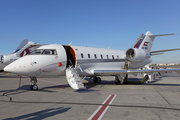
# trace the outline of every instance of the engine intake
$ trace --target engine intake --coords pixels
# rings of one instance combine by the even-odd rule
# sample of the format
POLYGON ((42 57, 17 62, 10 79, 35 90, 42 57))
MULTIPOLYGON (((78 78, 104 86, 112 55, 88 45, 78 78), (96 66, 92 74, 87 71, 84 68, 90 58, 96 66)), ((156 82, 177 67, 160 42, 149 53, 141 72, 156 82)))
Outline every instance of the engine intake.
POLYGON ((126 57, 129 61, 140 62, 141 62, 151 57, 150 56, 150 55, 146 53, 143 49, 131 48, 127 50, 126 53, 126 57))
POLYGON ((1 64, 5 63, 4 62, 4 57, 2 55, 0 59, 1 64))
POLYGON ((19 58, 15 55, 2 55, 1 57, 0 55, 0 60, 1 64, 2 64, 6 65, 11 63, 12 62, 18 59, 19 58))

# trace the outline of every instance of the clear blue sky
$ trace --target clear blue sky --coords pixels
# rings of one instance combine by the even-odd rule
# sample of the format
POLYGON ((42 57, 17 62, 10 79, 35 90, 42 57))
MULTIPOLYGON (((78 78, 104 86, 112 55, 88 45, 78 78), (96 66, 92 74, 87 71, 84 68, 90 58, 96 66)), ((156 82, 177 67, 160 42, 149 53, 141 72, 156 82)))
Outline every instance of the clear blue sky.
MULTIPOLYGON (((0 0, 0 53, 11 53, 18 45, 24 39, 42 44, 50 44, 54 43, 61 44, 68 44, 72 41, 72 45, 87 46, 94 47, 107 48, 111 45, 111 49, 126 50, 133 46, 140 33, 146 33, 146 31, 150 31, 154 34, 179 33, 179 35, 155 38, 152 50, 159 50, 176 48, 180 48, 180 0, 0 0)), ((175 52, 167 52, 166 54, 152 57, 154 63, 167 63, 180 62, 180 50, 175 52)))

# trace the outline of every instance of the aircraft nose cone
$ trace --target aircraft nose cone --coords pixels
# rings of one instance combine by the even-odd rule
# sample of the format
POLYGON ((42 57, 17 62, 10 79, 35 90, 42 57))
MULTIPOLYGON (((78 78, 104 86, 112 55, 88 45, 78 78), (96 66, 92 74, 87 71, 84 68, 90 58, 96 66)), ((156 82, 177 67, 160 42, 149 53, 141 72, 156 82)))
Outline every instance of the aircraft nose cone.
POLYGON ((7 65, 4 69, 5 72, 10 72, 11 70, 9 66, 7 65))
POLYGON ((5 72, 9 72, 14 74, 23 75, 27 75, 31 74, 31 75, 35 73, 34 71, 38 70, 37 69, 33 63, 33 65, 29 64, 31 63, 28 56, 23 56, 25 57, 20 58, 17 60, 11 63, 4 68, 4 69, 5 72))
POLYGON ((4 69, 5 72, 9 72, 13 73, 14 72, 14 68, 13 65, 9 64, 10 65, 7 65, 4 69))
POLYGON ((19 74, 24 72, 25 71, 24 68, 24 64, 23 66, 22 61, 23 60, 19 59, 15 61, 6 66, 4 69, 5 72, 11 72, 9 73, 19 74))

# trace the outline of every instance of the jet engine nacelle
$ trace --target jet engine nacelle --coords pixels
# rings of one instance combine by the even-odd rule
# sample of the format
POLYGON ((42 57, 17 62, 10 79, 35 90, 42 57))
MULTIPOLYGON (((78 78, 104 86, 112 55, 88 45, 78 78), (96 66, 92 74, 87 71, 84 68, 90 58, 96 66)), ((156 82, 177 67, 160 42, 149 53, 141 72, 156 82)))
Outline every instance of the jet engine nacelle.
POLYGON ((126 53, 126 57, 129 61, 136 62, 141 62, 151 57, 150 56, 150 55, 146 53, 143 49, 131 48, 127 50, 126 53))
POLYGON ((1 60, 1 64, 7 65, 8 64, 9 64, 14 61, 18 59, 19 58, 15 55, 2 55, 0 59, 1 60))

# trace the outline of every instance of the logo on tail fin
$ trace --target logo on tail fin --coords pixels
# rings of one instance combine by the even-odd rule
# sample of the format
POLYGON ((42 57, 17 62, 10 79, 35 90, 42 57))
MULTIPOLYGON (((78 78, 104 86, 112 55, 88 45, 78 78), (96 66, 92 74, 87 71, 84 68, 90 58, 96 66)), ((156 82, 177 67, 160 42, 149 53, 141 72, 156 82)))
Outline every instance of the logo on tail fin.
POLYGON ((22 57, 30 53, 31 52, 31 48, 35 47, 37 45, 31 45, 25 49, 20 53, 20 57, 22 57))
POLYGON ((144 39, 145 38, 145 34, 144 37, 140 39, 135 43, 134 48, 139 48, 139 47, 144 39))
POLYGON ((143 46, 148 46, 148 43, 150 42, 144 42, 143 46))

